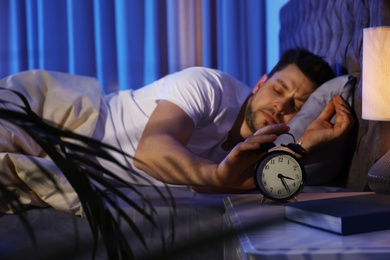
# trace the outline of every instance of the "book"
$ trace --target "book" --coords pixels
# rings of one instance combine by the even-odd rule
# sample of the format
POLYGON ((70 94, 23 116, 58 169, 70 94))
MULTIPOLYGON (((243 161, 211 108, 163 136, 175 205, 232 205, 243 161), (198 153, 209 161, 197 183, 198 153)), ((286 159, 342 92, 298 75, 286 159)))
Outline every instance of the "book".
POLYGON ((370 193, 368 194, 342 197, 294 202, 285 204, 285 219, 319 229, 342 235, 349 235, 368 232, 390 229, 390 195, 382 194, 370 193))

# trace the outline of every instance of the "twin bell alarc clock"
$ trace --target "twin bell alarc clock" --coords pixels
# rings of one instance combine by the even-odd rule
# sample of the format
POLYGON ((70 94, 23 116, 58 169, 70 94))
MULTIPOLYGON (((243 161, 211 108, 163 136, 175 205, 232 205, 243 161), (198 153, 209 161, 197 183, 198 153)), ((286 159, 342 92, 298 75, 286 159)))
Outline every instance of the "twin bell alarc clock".
MULTIPOLYGON (((305 168, 295 154, 304 155, 306 151, 302 148, 301 144, 296 143, 293 135, 289 133, 286 133, 292 136, 294 143, 290 143, 282 146, 289 148, 294 154, 290 152, 282 150, 276 150, 269 152, 262 157, 256 165, 254 172, 254 179, 257 189, 263 196, 262 203, 266 198, 274 201, 283 202, 290 200, 296 200, 297 195, 301 192, 305 184, 306 176, 305 168)), ((262 146, 262 152, 267 151, 276 145, 272 143, 268 143, 262 146)))

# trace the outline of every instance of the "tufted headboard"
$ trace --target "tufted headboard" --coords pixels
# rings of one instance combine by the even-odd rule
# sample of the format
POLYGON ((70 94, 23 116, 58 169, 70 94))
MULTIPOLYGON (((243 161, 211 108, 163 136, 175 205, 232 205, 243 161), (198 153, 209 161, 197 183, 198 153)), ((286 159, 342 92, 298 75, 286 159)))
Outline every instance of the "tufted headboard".
POLYGON ((362 103, 362 94, 361 73, 363 28, 390 25, 390 1, 386 0, 290 0, 280 11, 281 30, 279 36, 281 53, 292 47, 303 47, 325 58, 333 68, 337 75, 349 74, 358 78, 354 94, 353 107, 356 118, 356 122, 348 148, 349 159, 345 162, 345 181, 344 185, 348 188, 357 191, 367 190, 367 174, 372 165, 390 149, 390 122, 369 121, 361 119, 362 103))

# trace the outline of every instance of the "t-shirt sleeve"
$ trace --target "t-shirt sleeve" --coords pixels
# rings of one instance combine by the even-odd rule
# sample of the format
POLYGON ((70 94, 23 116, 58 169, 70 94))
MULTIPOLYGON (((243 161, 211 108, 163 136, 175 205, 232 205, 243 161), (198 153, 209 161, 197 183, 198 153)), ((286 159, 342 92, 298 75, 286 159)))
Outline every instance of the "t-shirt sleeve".
POLYGON ((193 121, 196 127, 200 127, 209 123, 218 112, 221 100, 222 90, 222 85, 220 75, 215 71, 197 67, 193 67, 170 75, 165 81, 164 84, 163 89, 157 97, 158 100, 167 100, 175 104, 185 111, 193 121))

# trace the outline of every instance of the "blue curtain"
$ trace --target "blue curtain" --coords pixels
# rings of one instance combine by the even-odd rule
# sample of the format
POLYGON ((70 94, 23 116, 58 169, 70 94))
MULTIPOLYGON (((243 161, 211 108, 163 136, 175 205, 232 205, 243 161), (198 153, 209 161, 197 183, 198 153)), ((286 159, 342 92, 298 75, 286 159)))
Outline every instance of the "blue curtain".
POLYGON ((265 1, 253 0, 71 0, 0 0, 0 77, 30 69, 43 69, 96 77, 106 93, 122 89, 141 87, 167 74, 192 66, 203 66, 220 69, 234 76, 252 87, 261 75, 266 72, 265 1))

